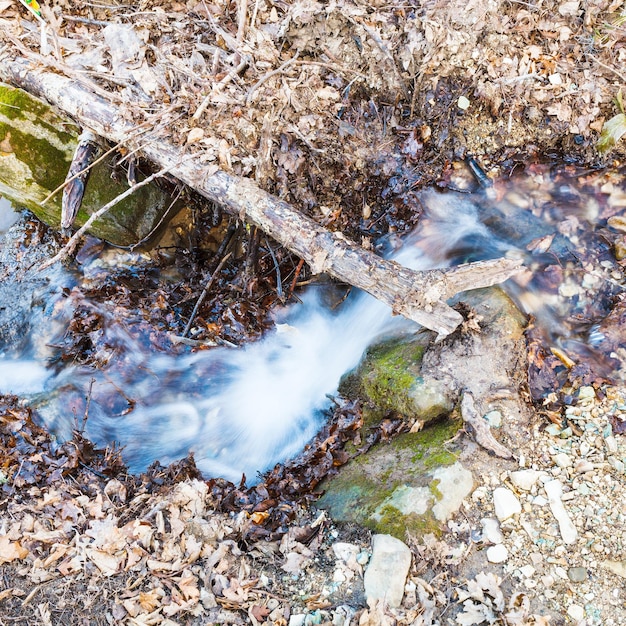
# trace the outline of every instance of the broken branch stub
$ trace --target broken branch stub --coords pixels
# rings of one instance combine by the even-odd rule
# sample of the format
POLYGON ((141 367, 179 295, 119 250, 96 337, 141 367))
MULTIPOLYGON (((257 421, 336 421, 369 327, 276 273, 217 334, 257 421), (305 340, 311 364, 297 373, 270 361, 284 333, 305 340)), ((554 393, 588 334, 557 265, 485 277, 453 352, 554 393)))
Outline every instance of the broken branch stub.
POLYGON ((164 137, 146 142, 139 137, 135 126, 119 114, 118 106, 92 90, 83 82, 79 84, 71 78, 43 69, 33 61, 22 58, 4 58, 0 66, 0 79, 44 99, 78 121, 81 125, 114 142, 123 143, 132 151, 140 148, 145 157, 170 173, 205 197, 253 223, 309 264, 314 273, 326 272, 336 278, 364 290, 391 307, 393 311, 445 336, 454 330, 462 320, 461 315, 446 304, 446 300, 461 291, 489 286, 503 281, 519 272, 522 262, 506 259, 479 262, 444 270, 413 271, 392 261, 382 259, 345 238, 342 234, 329 231, 285 202, 264 191, 250 179, 238 177, 221 170, 210 169, 202 162, 201 153, 194 159, 164 137))

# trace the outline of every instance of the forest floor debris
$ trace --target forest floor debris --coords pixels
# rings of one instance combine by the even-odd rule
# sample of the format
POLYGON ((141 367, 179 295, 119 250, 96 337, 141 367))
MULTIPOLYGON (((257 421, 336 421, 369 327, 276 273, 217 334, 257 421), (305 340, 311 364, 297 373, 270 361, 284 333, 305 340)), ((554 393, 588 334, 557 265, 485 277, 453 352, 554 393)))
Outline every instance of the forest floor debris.
MULTIPOLYGON (((429 2, 419 8, 368 2, 187 2, 170 1, 104 6, 59 1, 41 5, 45 29, 17 1, 0 1, 0 56, 34 55, 43 65, 73 76, 116 103, 149 142, 167 135, 212 166, 253 178, 265 189, 296 204, 318 221, 368 246, 382 233, 408 230, 418 217, 409 196, 420 184, 449 180, 452 162, 473 152, 488 167, 507 172, 524 167, 530 157, 565 158, 596 167, 624 157, 623 140, 609 156, 600 157, 594 148, 605 122, 620 112, 613 101, 626 82, 623 1, 522 3, 516 2, 429 2)), ((491 458, 470 501, 443 539, 409 540, 413 558, 401 608, 391 610, 378 602, 366 607, 361 578, 369 557, 370 539, 361 528, 337 527, 322 514, 296 504, 284 505, 285 533, 261 539, 249 533, 252 523, 264 521, 269 498, 260 493, 248 512, 243 491, 199 480, 192 464, 184 463, 139 477, 127 476, 112 451, 102 455, 80 437, 53 451, 48 436, 31 424, 24 408, 6 399, 2 408, 0 559, 3 563, 0 622, 38 624, 318 624, 546 624, 588 624, 617 625, 624 622, 626 599, 624 592, 626 528, 623 425, 626 403, 620 390, 599 386, 579 388, 577 403, 564 406, 565 424, 549 405, 553 428, 539 415, 527 450, 519 450, 519 468, 495 473, 491 458), (493 490, 506 487, 520 503, 521 512, 494 523, 493 490), (224 511, 225 489, 231 493, 232 511, 224 511)), ((218 337, 232 331, 228 319, 219 319, 218 337)), ((202 219, 210 220, 215 208, 205 207, 202 219)), ((294 261, 289 280, 300 277, 294 261)))

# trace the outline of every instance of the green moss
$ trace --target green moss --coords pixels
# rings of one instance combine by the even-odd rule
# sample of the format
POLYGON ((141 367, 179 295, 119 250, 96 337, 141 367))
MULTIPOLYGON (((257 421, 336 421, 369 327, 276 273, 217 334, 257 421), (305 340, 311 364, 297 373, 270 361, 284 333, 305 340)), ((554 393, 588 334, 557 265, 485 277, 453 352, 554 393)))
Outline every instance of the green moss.
POLYGON ((378 519, 370 518, 364 525, 374 532, 385 534, 389 534, 401 540, 405 540, 408 532, 411 535, 419 537, 429 534, 433 534, 437 537, 441 537, 442 531, 441 525, 436 519, 430 510, 421 516, 414 513, 405 514, 391 505, 387 505, 382 508, 378 519))
POLYGON ((318 504, 322 508, 328 509, 335 520, 357 522, 377 532, 385 532, 403 539, 407 530, 417 536, 431 532, 438 534, 441 528, 430 507, 420 514, 413 504, 420 498, 430 498, 431 505, 443 498, 438 488, 439 480, 432 477, 432 471, 437 468, 454 464, 457 459, 456 454, 448 449, 449 443, 462 425, 462 420, 443 420, 417 433, 407 433, 394 438, 391 442, 379 444, 367 453, 353 460, 341 470, 339 474, 323 484, 324 494, 318 504))
POLYGON ((424 460, 424 465, 425 469, 434 469, 438 467, 442 467, 452 465, 458 459, 457 455, 444 449, 442 449, 429 454, 424 460))
POLYGON ((434 479, 429 485, 429 489, 434 496, 437 501, 439 501, 443 499, 443 495, 439 489, 438 488, 439 484, 441 483, 440 479, 434 479))
POLYGON ((29 169, 32 177, 32 181, 45 189, 53 190, 63 183, 71 161, 66 159, 64 152, 54 147, 46 137, 39 137, 21 132, 15 128, 10 129, 0 122, 0 135, 6 142, 10 142, 12 150, 29 169))
POLYGON ((424 346, 411 342, 405 342, 395 341, 378 346, 369 351, 361 368, 362 373, 361 384, 363 394, 378 408, 384 410, 393 410, 407 417, 415 417, 415 410, 409 393, 419 375, 419 370, 424 351, 424 346))
MULTIPOLYGON (((19 206, 27 208, 53 227, 59 227, 61 211, 61 192, 42 205, 44 199, 64 182, 74 154, 80 130, 67 119, 60 116, 49 106, 18 89, 0 83, 0 193, 19 206)), ((91 227, 91 234, 122 246, 130 245, 145 237, 160 223, 170 203, 170 197, 155 184, 140 189, 110 210, 91 227)), ((91 214, 128 189, 127 184, 112 180, 112 165, 110 161, 98 164, 92 170, 80 210, 76 219, 76 227, 84 224, 91 214)), ((181 207, 177 205, 172 208, 172 215, 181 207)))

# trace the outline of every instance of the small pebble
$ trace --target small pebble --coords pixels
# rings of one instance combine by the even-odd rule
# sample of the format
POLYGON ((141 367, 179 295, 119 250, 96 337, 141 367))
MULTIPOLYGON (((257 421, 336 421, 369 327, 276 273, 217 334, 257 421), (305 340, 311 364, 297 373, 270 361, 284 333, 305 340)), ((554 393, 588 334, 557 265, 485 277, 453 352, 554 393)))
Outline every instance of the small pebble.
POLYGON ((502 563, 508 559, 508 551, 506 547, 501 544, 489 547, 486 552, 487 560, 492 563, 502 563))
POLYGON ((496 515, 501 522, 521 512, 522 508, 520 503, 516 496, 509 489, 502 487, 497 487, 493 493, 493 499, 496 515))
POLYGON ((491 428, 500 428, 502 425, 502 421, 503 417, 501 412, 497 410, 493 410, 484 415, 484 418, 488 423, 491 428))
POLYGON ((457 105, 460 109, 465 111, 469 108, 470 104, 470 102, 468 98, 464 96, 460 96, 458 100, 457 105))
POLYGON ((616 454, 618 451, 618 446, 616 438, 612 435, 605 438, 605 443, 607 450, 610 454, 616 454))
POLYGON ((589 472, 594 469, 593 464, 589 461, 584 459, 580 459, 576 464, 574 468, 574 471, 579 474, 589 472))
POLYGON ((560 453, 554 456, 554 460, 557 466, 561 468, 566 468, 572 466, 572 459, 568 454, 564 453, 560 453))
POLYGON ((500 526, 497 520, 492 518, 485 518, 480 520, 483 530, 482 536, 485 541, 494 544, 499 544, 504 541, 504 537, 500 529, 500 526))
POLYGON ((586 580, 588 575, 587 569, 584 567, 570 567, 567 572, 569 580, 573 582, 582 582, 586 580))
POLYGON ((557 425, 551 423, 546 427, 545 432, 553 436, 559 436, 561 432, 561 428, 557 425))
POLYGON ((536 570, 535 569, 532 565, 529 564, 524 566, 520 567, 520 571, 524 577, 529 578, 530 578, 534 575, 536 570))
POLYGON ((576 622, 579 622, 583 620, 585 616, 585 612, 584 608, 576 604, 572 604, 568 607, 567 612, 568 616, 576 622))
POLYGON ((520 470, 511 472, 510 479, 513 485, 519 489, 522 489, 529 492, 536 483, 542 472, 530 469, 520 470))

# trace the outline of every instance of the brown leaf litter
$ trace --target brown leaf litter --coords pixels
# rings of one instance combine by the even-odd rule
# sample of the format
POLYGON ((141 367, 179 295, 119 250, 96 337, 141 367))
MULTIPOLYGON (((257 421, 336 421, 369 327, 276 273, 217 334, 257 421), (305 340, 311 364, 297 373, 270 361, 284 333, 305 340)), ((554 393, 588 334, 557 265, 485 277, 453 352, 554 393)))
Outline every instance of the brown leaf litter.
MULTIPOLYGON (((23 55, 83 83, 113 102, 146 143, 165 137, 197 155, 208 171, 218 167, 254 179, 265 189, 293 203, 329 228, 341 230, 366 246, 382 232, 407 230, 417 218, 407 198, 420 184, 446 179, 452 161, 473 152, 489 167, 515 168, 530 156, 561 157, 599 165, 624 157, 623 139, 602 161, 593 148, 606 120, 618 113, 614 100, 626 81, 623 1, 560 2, 436 1, 417 6, 361 1, 213 2, 150 0, 131 5, 56 2, 42 3, 44 26, 15 1, 0 2, 0 58, 23 55)), ((169 468, 154 467, 143 477, 127 476, 115 450, 97 451, 77 433, 73 441, 56 447, 13 399, 2 400, 0 559, 2 563, 2 619, 13 623, 122 624, 289 623, 291 617, 309 609, 316 623, 431 624, 450 607, 453 586, 451 571, 463 557, 443 543, 413 544, 414 563, 401 616, 379 605, 365 608, 356 583, 349 593, 320 595, 319 589, 339 571, 342 577, 356 571, 327 555, 338 533, 330 521, 307 513, 308 496, 323 474, 347 460, 342 444, 370 445, 358 439, 358 407, 345 407, 306 453, 300 467, 278 467, 258 486, 248 490, 218 481, 202 482, 190 460, 169 468)), ((546 623, 545 618, 530 616, 523 593, 504 598, 499 580, 480 573, 457 590, 455 599, 464 606, 455 623, 546 623)), ((221 327, 264 325, 253 305, 225 309, 221 327)), ((556 389, 560 355, 536 352, 541 385, 556 389)), ((75 322, 77 335, 96 321, 87 309, 75 322)), ((367 545, 360 530, 341 529, 355 545, 367 545)), ((383 437, 398 426, 388 421, 375 437, 383 437)), ((580 385, 596 381, 579 371, 580 385)), ((624 421, 613 415, 613 427, 618 433, 624 421)), ((68 352, 80 352, 70 334, 68 352)))

